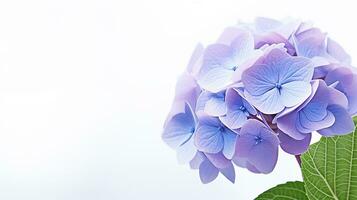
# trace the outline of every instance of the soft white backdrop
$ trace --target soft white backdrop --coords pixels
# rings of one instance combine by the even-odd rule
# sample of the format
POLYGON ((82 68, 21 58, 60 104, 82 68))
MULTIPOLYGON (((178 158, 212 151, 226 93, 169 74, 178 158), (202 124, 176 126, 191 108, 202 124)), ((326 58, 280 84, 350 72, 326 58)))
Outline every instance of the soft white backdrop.
POLYGON ((251 21, 257 16, 273 17, 278 19, 290 16, 312 21, 342 44, 355 60, 357 59, 357 30, 355 20, 357 16, 354 1, 270 0, 219 0, 215 1, 201 0, 96 0, 22 1, 14 0, 10 1, 2 0, 0 4, 0 200, 100 200, 153 199, 162 200, 221 199, 250 200, 263 191, 279 183, 302 178, 294 158, 281 153, 275 171, 269 175, 254 175, 242 169, 237 169, 237 182, 233 185, 221 177, 209 185, 200 184, 197 172, 177 164, 174 152, 163 143, 160 137, 162 125, 171 103, 176 79, 184 69, 197 42, 207 44, 214 41, 226 26, 234 25, 238 20, 251 21))

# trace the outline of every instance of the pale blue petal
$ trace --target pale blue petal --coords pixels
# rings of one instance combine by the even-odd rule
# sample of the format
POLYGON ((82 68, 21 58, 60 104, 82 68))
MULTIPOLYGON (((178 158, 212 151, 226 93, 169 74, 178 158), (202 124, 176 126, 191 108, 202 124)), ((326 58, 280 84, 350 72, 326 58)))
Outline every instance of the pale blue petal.
POLYGON ((294 82, 290 82, 283 85, 280 91, 281 92, 280 96, 281 101, 284 106, 289 107, 295 106, 302 103, 310 96, 311 92, 311 85, 309 82, 297 81, 292 81, 294 82))
POLYGON ((174 102, 181 101, 186 102, 190 105, 192 109, 195 109, 196 105, 197 99, 201 91, 201 89, 198 85, 194 77, 187 73, 183 73, 179 78, 176 85, 175 93, 175 97, 174 102))
POLYGON ((338 60, 342 63, 348 65, 351 63, 351 58, 341 46, 335 41, 329 38, 327 40, 327 52, 333 57, 338 60))
POLYGON ((217 43, 227 45, 227 46, 231 45, 234 40, 238 37, 246 32, 247 31, 240 29, 242 28, 232 27, 227 27, 219 37, 219 40, 218 38, 217 43))
POLYGON ((246 91, 245 90, 245 95, 248 101, 260 111, 265 114, 274 114, 278 113, 283 110, 285 106, 284 105, 281 100, 279 90, 274 88, 259 96, 255 96, 251 95, 246 91))
POLYGON ((233 70, 220 67, 219 68, 215 68, 210 70, 199 78, 198 81, 199 85, 203 88, 211 92, 216 93, 224 89, 230 84, 232 83, 232 76, 234 72, 233 70))
POLYGON ((294 81, 303 81, 308 82, 312 79, 314 70, 312 63, 309 59, 301 57, 288 57, 290 58, 283 59, 277 62, 278 63, 274 66, 277 68, 279 75, 279 83, 283 85, 283 84, 288 83, 294 81))
POLYGON ((213 95, 206 103, 204 108, 204 112, 208 114, 208 115, 215 116, 221 116, 227 113, 227 107, 225 102, 224 97, 216 96, 218 95, 213 95))
POLYGON ((178 147, 177 152, 177 157, 179 164, 186 164, 190 162, 195 156, 197 152, 197 149, 195 145, 194 144, 194 137, 191 137, 189 140, 180 146, 178 147))
POLYGON ((206 159, 205 155, 201 152, 197 151, 195 156, 194 157, 190 162, 189 164, 190 164, 191 169, 199 169, 199 167, 204 160, 206 159))
POLYGON ((205 113, 204 112, 204 111, 207 100, 208 102, 212 96, 213 93, 205 91, 202 91, 200 95, 199 95, 197 99, 196 108, 195 110, 197 115, 199 116, 205 113))
POLYGON ((225 116, 221 116, 220 118, 221 122, 229 128, 232 129, 238 129, 242 127, 243 125, 247 120, 247 116, 243 111, 239 110, 235 111, 232 111, 228 112, 225 116))
POLYGON ((254 22, 255 27, 258 32, 268 32, 278 28, 283 25, 282 23, 276 20, 268 18, 261 17, 257 17, 254 22))
POLYGON ((191 57, 187 66, 187 72, 191 74, 196 70, 194 68, 199 59, 202 55, 204 51, 204 49, 203 45, 199 43, 200 44, 197 44, 195 48, 193 53, 192 53, 191 57))
POLYGON ((220 44, 212 44, 207 47, 204 52, 202 67, 198 75, 200 77, 205 74, 209 71, 215 68, 224 68, 227 63, 231 62, 231 58, 233 53, 231 47, 226 45, 220 44))
POLYGON ((235 66, 239 67, 245 62, 254 56, 253 54, 254 48, 254 39, 252 34, 248 31, 246 31, 242 30, 242 31, 233 41, 231 45, 232 50, 233 48, 234 53, 233 57, 235 66))

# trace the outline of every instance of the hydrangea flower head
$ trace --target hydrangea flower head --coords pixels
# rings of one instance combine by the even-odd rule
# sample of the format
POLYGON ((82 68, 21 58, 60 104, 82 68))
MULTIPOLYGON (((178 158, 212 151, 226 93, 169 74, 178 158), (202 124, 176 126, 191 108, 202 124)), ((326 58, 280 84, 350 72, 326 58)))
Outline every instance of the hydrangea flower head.
POLYGON ((351 58, 339 44, 325 33, 310 24, 294 20, 280 21, 264 18, 257 18, 253 24, 241 24, 225 29, 217 41, 204 47, 198 44, 185 71, 178 81, 174 101, 165 123, 162 137, 165 142, 176 151, 180 163, 189 164, 192 169, 199 171, 200 180, 204 183, 208 183, 216 179, 220 173, 234 184, 236 175, 234 164, 240 168, 244 168, 254 173, 265 174, 272 172, 277 164, 279 147, 288 154, 299 155, 305 152, 309 147, 313 133, 326 137, 348 134, 354 130, 352 117, 357 114, 357 74, 355 68, 351 66, 351 58))

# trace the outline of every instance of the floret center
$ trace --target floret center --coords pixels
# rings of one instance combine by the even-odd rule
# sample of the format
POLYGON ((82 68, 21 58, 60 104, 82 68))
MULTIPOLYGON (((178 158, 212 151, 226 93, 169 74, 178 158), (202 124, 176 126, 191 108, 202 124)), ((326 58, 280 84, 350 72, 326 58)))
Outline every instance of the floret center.
POLYGON ((259 136, 255 136, 255 144, 258 144, 262 142, 264 140, 259 136))
POLYGON ((240 110, 244 112, 246 111, 246 109, 243 105, 239 107, 239 111, 240 110))

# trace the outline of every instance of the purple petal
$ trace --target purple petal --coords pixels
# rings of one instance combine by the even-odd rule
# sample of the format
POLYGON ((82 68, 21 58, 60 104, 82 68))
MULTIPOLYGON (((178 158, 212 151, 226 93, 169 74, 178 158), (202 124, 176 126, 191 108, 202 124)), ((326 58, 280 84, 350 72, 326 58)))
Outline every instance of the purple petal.
POLYGON ((290 113, 276 119, 278 128, 291 137, 297 140, 301 140, 305 138, 306 136, 307 135, 301 132, 297 129, 296 124, 299 123, 298 118, 298 112, 292 112, 290 113))
POLYGON ((236 154, 238 157, 247 158, 247 162, 254 166, 258 171, 264 173, 268 173, 272 171, 277 161, 279 140, 276 135, 261 122, 257 120, 249 120, 242 128, 240 132, 240 136, 237 140, 236 147, 236 154))
POLYGON ((312 58, 316 56, 322 56, 322 57, 327 55, 325 42, 326 34, 324 34, 318 29, 313 28, 305 31, 301 33, 296 36, 296 45, 297 55, 305 57, 312 58))
POLYGON ((249 163, 253 165, 256 169, 262 173, 270 173, 275 167, 277 161, 278 155, 278 146, 272 144, 267 142, 262 142, 251 149, 251 150, 248 157, 249 159, 249 163))
POLYGON ((185 73, 181 75, 177 82, 175 92, 175 101, 179 101, 188 102, 189 106, 190 105, 194 110, 196 106, 196 102, 201 90, 196 81, 192 76, 186 73, 185 73))
POLYGON ((345 67, 339 67, 327 74, 326 78, 325 79, 326 84, 330 85, 336 83, 334 82, 338 82, 335 88, 345 94, 348 100, 348 111, 351 115, 355 115, 357 112, 357 94, 356 90, 354 86, 357 85, 357 76, 352 70, 352 69, 345 67))
POLYGON ((230 164, 230 160, 229 160, 221 153, 217 153, 213 154, 209 153, 205 153, 206 156, 209 161, 217 168, 221 169, 225 168, 230 164))
POLYGON ((192 53, 191 57, 187 66, 187 72, 191 74, 195 74, 197 70, 197 63, 200 57, 203 55, 204 49, 203 45, 199 43, 200 44, 197 44, 195 48, 193 53, 192 53))
POLYGON ((310 133, 313 131, 315 131, 329 127, 335 122, 335 118, 333 114, 329 111, 326 111, 326 114, 322 114, 321 112, 321 115, 324 115, 322 119, 318 121, 311 121, 313 120, 309 119, 308 114, 307 114, 302 111, 300 111, 299 114, 299 123, 296 124, 298 130, 303 133, 310 133))
POLYGON ((308 148, 311 140, 311 133, 305 135, 307 136, 301 140, 296 140, 288 135, 280 131, 278 136, 280 141, 280 145, 282 149, 286 152, 290 154, 297 155, 304 153, 308 148))
POLYGON ((285 38, 279 34, 272 32, 269 33, 264 35, 258 36, 255 39, 255 48, 260 48, 265 45, 267 44, 269 45, 283 43, 285 48, 287 49, 287 51, 290 55, 294 55, 295 53, 295 49, 293 45, 285 38))
POLYGON ((216 179, 217 175, 218 177, 219 170, 210 163, 210 161, 206 160, 200 165, 199 169, 199 173, 200 177, 202 183, 205 184, 209 183, 216 179))
POLYGON ((223 169, 219 169, 219 170, 227 179, 233 183, 235 182, 235 170, 233 165, 232 164, 231 162, 230 165, 227 167, 223 169))
POLYGON ((338 43, 333 40, 329 38, 328 37, 327 44, 327 52, 333 57, 342 63, 345 64, 349 65, 351 62, 351 58, 346 52, 338 43))

